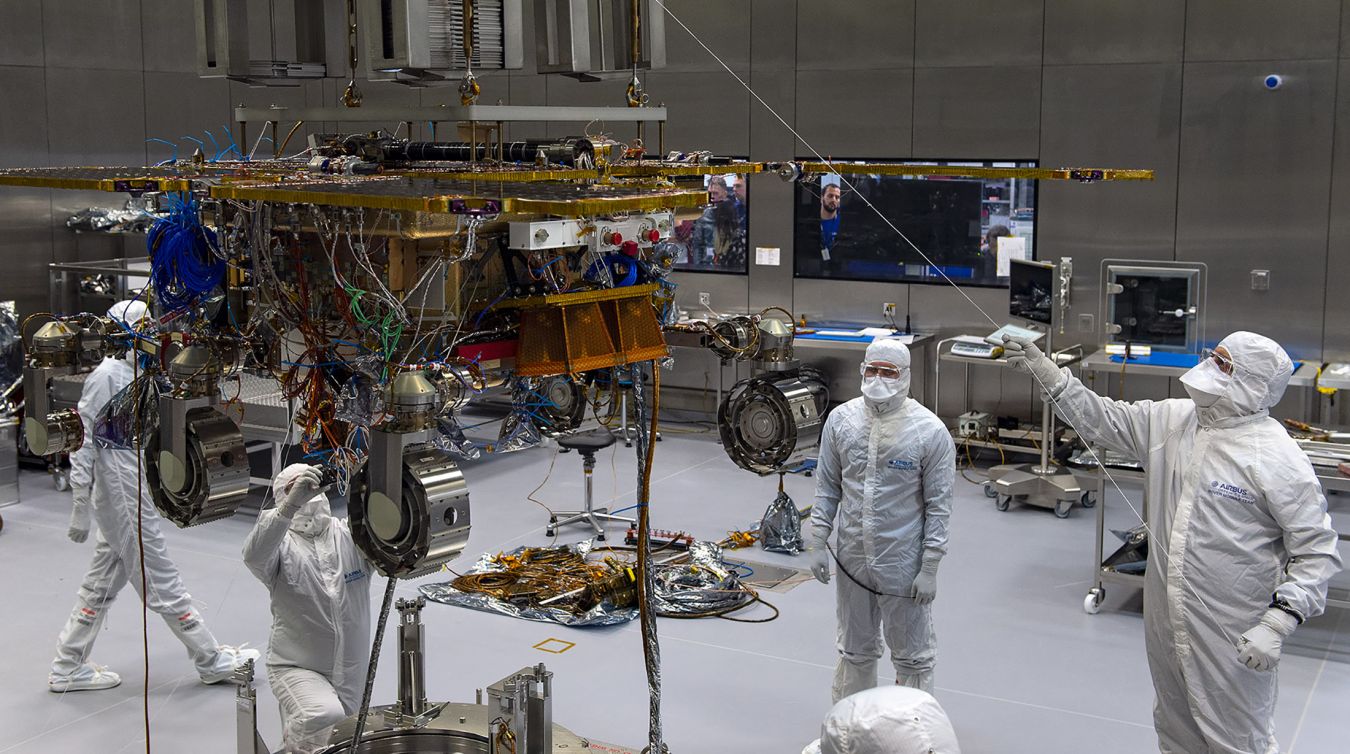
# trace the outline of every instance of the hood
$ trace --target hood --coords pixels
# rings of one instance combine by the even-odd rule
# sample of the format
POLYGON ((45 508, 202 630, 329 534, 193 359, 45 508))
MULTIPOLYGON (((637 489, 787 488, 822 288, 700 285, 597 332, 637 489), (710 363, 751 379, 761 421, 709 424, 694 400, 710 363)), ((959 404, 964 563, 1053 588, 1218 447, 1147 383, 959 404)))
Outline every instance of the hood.
POLYGON ((911 379, 910 371, 911 359, 909 348, 897 339, 891 338, 877 338, 868 345, 864 358, 864 363, 879 361, 889 362, 899 367, 901 371, 897 393, 892 398, 882 401, 877 401, 864 396, 865 401, 870 408, 883 413, 888 412, 902 405, 909 394, 911 379))
MULTIPOLYGON (((140 332, 145 329, 143 321, 148 315, 148 308, 145 302, 135 299, 117 302, 107 310, 107 316, 129 329, 140 332)), ((123 360, 129 365, 133 365, 137 352, 135 348, 130 348, 123 360)))
MULTIPOLYGON (((289 530, 298 535, 312 538, 323 532, 332 518, 330 505, 326 494, 320 492, 307 501, 291 519, 289 530)), ((307 464, 298 463, 289 465, 275 475, 273 485, 274 489, 283 489, 295 479, 302 470, 313 468, 307 464)))
POLYGON ((1227 420, 1266 415, 1281 399, 1293 374, 1293 361, 1281 346, 1269 338, 1255 333, 1240 331, 1229 335, 1217 344, 1228 350, 1234 365, 1232 379, 1226 391, 1213 406, 1197 409, 1198 419, 1203 426, 1210 426, 1227 420))
POLYGON ((959 754, 959 746, 947 715, 933 696, 921 690, 900 686, 884 686, 857 693, 842 700, 831 709, 821 726, 820 754, 959 754))

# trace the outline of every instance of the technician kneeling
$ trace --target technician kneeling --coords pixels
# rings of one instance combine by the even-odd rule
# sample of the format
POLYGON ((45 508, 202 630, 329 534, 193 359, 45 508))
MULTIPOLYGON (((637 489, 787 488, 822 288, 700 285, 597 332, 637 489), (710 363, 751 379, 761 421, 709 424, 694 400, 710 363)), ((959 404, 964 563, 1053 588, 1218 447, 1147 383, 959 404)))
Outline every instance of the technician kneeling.
POLYGON ((1279 751, 1273 730, 1278 677, 1274 672, 1283 642, 1301 622, 1324 611, 1328 579, 1340 569, 1336 533, 1331 527, 1324 496, 1307 456, 1268 413, 1281 399, 1293 371, 1291 359, 1276 342, 1254 333, 1235 332, 1180 380, 1191 398, 1123 403, 1096 395, 1028 342, 1005 342, 1012 365, 1031 372, 1051 394, 1057 412, 1091 443, 1133 456, 1144 464, 1153 541, 1146 570, 1144 606, 1146 648, 1156 696, 1153 715, 1162 753, 1265 754, 1279 751))
POLYGON ((370 603, 369 588, 371 567, 355 545, 347 521, 333 519, 317 467, 294 463, 275 475, 273 490, 278 502, 275 509, 261 512, 242 550, 246 565, 270 591, 273 620, 267 664, 270 684, 282 712, 285 751, 305 753, 321 749, 327 742, 330 727, 357 711, 361 701, 370 649, 370 603))
POLYGON ((837 560, 841 572, 837 586, 837 648, 840 656, 833 686, 833 701, 874 686, 883 630, 900 684, 932 692, 936 649, 931 614, 939 562, 947 550, 947 532, 955 474, 955 448, 947 428, 932 412, 907 396, 910 382, 910 355, 906 345, 885 338, 868 345, 862 366, 862 396, 831 411, 822 431, 818 462, 816 499, 812 515, 812 570, 817 579, 828 584, 830 556, 826 544, 838 515, 837 560))

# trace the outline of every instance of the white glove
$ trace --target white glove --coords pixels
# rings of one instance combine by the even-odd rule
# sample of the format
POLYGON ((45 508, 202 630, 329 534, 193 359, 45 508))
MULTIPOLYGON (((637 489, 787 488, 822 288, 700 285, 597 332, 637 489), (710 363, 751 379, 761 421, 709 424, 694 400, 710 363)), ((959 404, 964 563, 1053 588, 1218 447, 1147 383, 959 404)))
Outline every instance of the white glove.
POLYGON ((939 553, 929 550, 925 550, 922 559, 922 565, 920 571, 912 583, 910 596, 920 605, 930 604, 935 598, 937 590, 937 572, 941 557, 939 553))
POLYGON ((1283 640, 1292 633, 1298 624, 1297 619, 1285 611, 1271 607, 1262 617, 1259 623, 1241 636, 1238 643, 1239 659, 1249 668, 1259 671, 1269 671, 1274 669, 1279 662, 1283 640))
POLYGON ((1058 388, 1064 378, 1063 373, 1053 360, 1045 356, 1036 344, 1028 339, 1019 339, 1004 335, 1003 346, 1009 365, 1015 369, 1032 374, 1045 390, 1052 392, 1058 388))
POLYGON ((828 533, 824 536, 814 536, 809 553, 809 566, 814 577, 823 584, 828 584, 830 580, 830 554, 827 548, 828 533))
POLYGON ((72 486, 72 513, 68 533, 70 541, 81 544, 87 540, 91 527, 91 488, 87 486, 72 486))
POLYGON ((314 465, 302 471, 283 488, 275 491, 278 499, 276 508, 278 513, 282 518, 289 519, 293 518, 306 502, 313 498, 319 491, 322 485, 322 477, 319 468, 314 465))

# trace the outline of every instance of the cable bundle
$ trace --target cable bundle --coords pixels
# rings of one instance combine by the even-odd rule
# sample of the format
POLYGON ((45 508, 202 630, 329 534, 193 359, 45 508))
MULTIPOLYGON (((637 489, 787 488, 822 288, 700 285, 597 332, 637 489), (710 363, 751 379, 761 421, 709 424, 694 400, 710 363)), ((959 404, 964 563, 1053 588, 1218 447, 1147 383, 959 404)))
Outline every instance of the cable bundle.
POLYGON ((151 262, 151 278, 156 294, 166 310, 176 311, 188 308, 222 284, 227 263, 215 253, 216 234, 201 224, 196 199, 186 194, 169 194, 169 216, 156 222, 152 227, 147 238, 147 248, 151 262))

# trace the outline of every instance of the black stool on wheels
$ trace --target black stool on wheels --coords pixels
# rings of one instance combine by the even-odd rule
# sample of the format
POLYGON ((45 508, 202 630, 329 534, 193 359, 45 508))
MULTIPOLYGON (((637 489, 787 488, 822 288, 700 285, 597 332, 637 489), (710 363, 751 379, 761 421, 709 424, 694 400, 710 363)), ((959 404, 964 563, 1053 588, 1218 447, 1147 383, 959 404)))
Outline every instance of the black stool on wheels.
POLYGON ((608 512, 608 508, 594 509, 593 504, 593 470, 596 464, 595 456, 598 451, 611 446, 616 442, 615 436, 608 430, 597 430, 558 438, 558 445, 565 450, 575 450, 583 457, 584 485, 584 509, 580 511, 559 511, 550 516, 549 524, 546 530, 546 536, 554 536, 559 527, 579 523, 588 523, 594 531, 597 539, 603 541, 605 537, 605 531, 600 521, 616 521, 634 525, 635 519, 613 515, 608 512))

